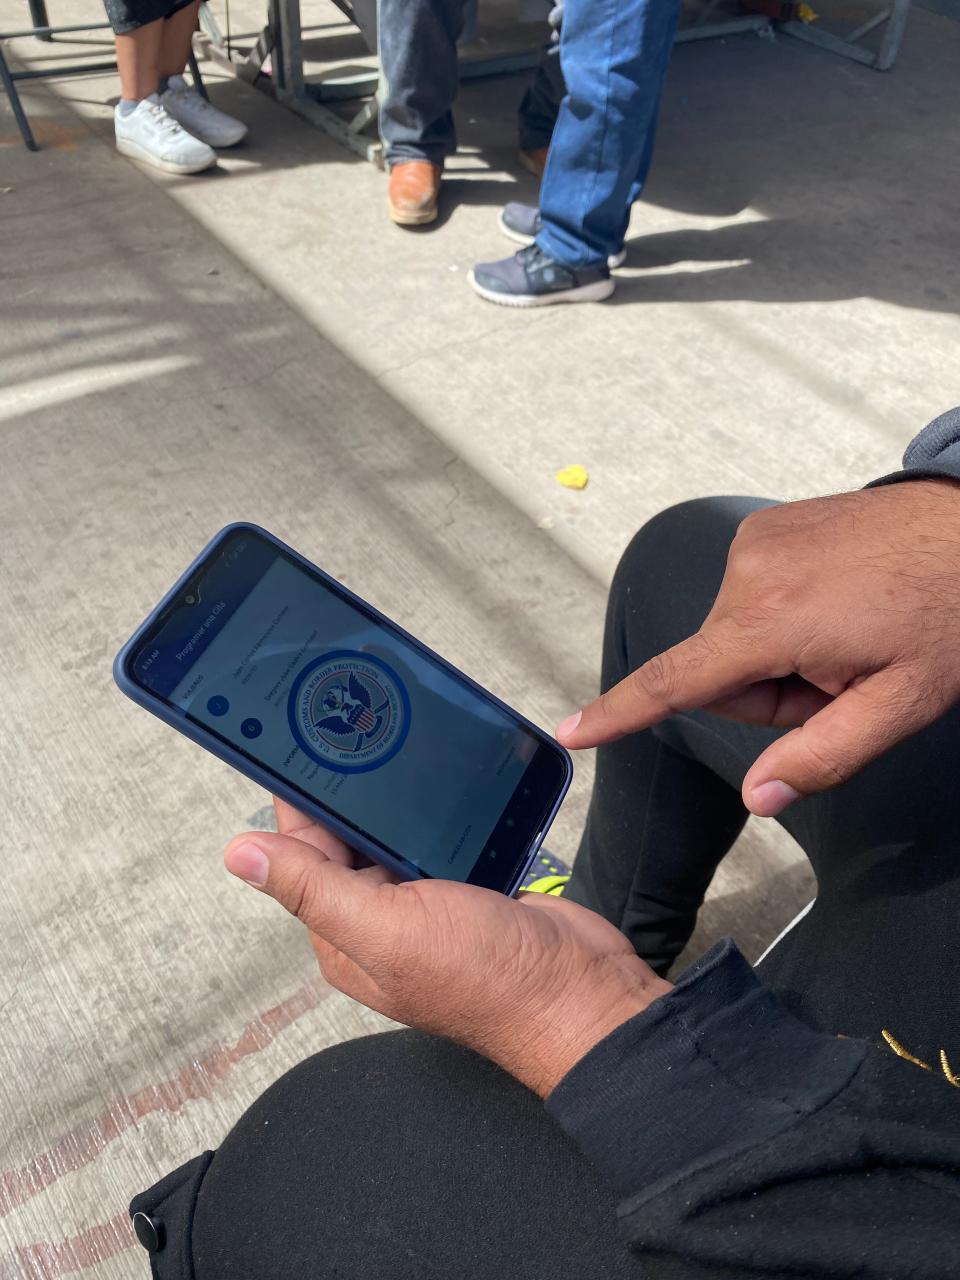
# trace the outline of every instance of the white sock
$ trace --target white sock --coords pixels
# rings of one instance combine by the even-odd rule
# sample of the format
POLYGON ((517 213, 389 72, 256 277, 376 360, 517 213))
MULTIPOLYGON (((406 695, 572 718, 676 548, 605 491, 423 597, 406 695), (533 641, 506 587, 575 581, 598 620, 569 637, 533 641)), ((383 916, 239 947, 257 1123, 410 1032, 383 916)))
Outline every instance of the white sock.
POLYGON ((118 108, 120 116, 125 118, 133 113, 139 105, 141 100, 130 100, 121 98, 118 108))

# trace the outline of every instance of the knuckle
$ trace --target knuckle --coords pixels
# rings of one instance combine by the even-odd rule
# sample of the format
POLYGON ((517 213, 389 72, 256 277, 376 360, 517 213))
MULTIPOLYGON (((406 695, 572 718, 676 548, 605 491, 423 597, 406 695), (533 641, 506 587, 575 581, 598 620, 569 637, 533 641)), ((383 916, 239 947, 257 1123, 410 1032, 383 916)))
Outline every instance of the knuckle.
POLYGON ((855 771, 856 767, 852 752, 848 749, 844 750, 840 748, 835 749, 809 741, 805 745, 806 769, 827 788, 833 788, 846 781, 855 771))
POLYGON ((770 509, 760 509, 749 513, 742 519, 738 525, 734 541, 743 538, 748 538, 759 528, 763 528, 769 523, 770 515, 770 509))
POLYGON ((866 736, 869 740, 875 737, 885 736, 898 737, 907 732, 909 727, 917 720, 932 719, 936 714, 936 710, 924 696, 906 688, 887 691, 882 704, 876 710, 874 724, 867 726, 866 736))
POLYGON ((318 956, 318 962, 321 974, 328 984, 338 990, 343 991, 348 987, 351 974, 349 962, 344 955, 333 948, 329 948, 323 956, 318 956))
POLYGON ((682 661, 674 662, 674 678, 679 683, 692 670, 696 670, 714 661, 721 655, 722 647, 717 641, 714 634, 702 628, 689 638, 682 650, 682 661))
POLYGON ((790 533, 791 525, 785 515, 785 508, 781 506, 773 506, 759 509, 749 513, 740 521, 731 544, 731 551, 740 554, 747 548, 754 549, 766 547, 772 540, 778 540, 790 533))
POLYGON ((632 674, 630 687, 637 699, 647 705, 652 701, 672 710, 685 699, 689 678, 718 657, 720 650, 714 639, 702 630, 692 635, 677 648, 654 656, 632 674))
POLYGON ((746 541, 738 543, 734 541, 728 559, 727 574, 736 580, 750 582, 769 573, 771 562, 770 547, 763 541, 746 541))
POLYGON ((932 722, 942 712, 947 701, 943 693, 949 686, 950 672, 945 666, 937 670, 935 666, 929 671, 927 679, 917 674, 904 675, 888 692, 886 709, 889 717, 905 727, 932 722))
POLYGON ((645 700, 652 698, 656 700, 669 703, 676 691, 677 683, 677 670, 674 661, 664 653, 654 656, 633 673, 630 683, 630 688, 634 695, 645 700))
POLYGON ((730 547, 727 563, 727 577, 739 584, 749 583, 754 591, 760 583, 762 591, 779 590, 789 594, 803 578, 805 567, 810 564, 811 546, 803 531, 786 521, 782 508, 770 508, 751 513, 741 523, 730 547))
POLYGON ((316 915, 315 908, 318 896, 316 877, 309 866, 299 866, 293 872, 288 881, 284 895, 284 904, 293 915, 309 926, 316 915))

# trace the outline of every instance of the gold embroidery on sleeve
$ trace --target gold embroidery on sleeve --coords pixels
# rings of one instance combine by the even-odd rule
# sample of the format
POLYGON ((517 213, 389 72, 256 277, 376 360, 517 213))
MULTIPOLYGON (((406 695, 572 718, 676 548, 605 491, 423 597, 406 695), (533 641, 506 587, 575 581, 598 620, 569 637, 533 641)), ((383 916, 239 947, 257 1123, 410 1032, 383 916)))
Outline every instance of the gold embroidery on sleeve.
MULTIPOLYGON (((881 1034, 885 1042, 897 1056, 927 1071, 933 1071, 932 1067, 908 1051, 893 1035, 888 1029, 882 1029, 881 1034)), ((945 1078, 953 1087, 960 1088, 960 1077, 952 1069, 945 1050, 941 1048, 939 1054, 940 1065, 945 1078)))
POLYGON ((952 1070, 945 1050, 941 1048, 940 1053, 940 1062, 943 1072, 949 1083, 955 1087, 960 1088, 960 1078, 952 1070))
POLYGON ((930 1066, 913 1055, 894 1037, 890 1031, 886 1029, 882 1029, 881 1034, 886 1043, 893 1051, 898 1056, 928 1071, 933 1070, 930 1066))

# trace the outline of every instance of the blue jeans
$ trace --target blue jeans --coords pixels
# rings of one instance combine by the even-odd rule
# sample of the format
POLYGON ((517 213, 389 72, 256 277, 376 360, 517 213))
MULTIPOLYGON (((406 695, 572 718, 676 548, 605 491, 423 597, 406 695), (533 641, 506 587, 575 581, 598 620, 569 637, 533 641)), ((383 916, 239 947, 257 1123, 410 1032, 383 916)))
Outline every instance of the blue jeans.
POLYGON ((661 92, 679 15, 679 0, 566 0, 561 35, 561 62, 567 88, 558 119, 541 188, 540 206, 543 228, 536 243, 552 257, 568 267, 597 266, 622 247, 633 202, 639 197, 650 168, 661 92))
POLYGON ((469 0, 379 0, 379 57, 382 76, 380 130, 388 165, 406 160, 425 160, 442 165, 446 157, 456 152, 457 141, 452 108, 459 82, 457 44, 472 6, 469 0))
MULTIPOLYGON (((382 75, 380 129, 388 165, 417 158, 439 164, 456 151, 457 139, 452 108, 459 84, 458 41, 472 39, 477 21, 477 0, 378 0, 379 57, 382 75)), ((528 150, 548 145, 563 87, 555 45, 545 50, 537 76, 520 107, 520 146, 528 150)), ((547 16, 548 0, 525 5, 520 1, 520 21, 547 16)))

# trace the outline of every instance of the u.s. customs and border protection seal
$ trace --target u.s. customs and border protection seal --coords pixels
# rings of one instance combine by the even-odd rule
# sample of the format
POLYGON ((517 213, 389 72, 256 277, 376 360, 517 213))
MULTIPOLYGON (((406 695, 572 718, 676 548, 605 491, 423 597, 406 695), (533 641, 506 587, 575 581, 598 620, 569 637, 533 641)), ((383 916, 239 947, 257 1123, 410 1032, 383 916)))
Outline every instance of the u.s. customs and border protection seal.
POLYGON ((381 767, 399 751, 410 728, 410 701, 400 677, 382 659, 356 651, 345 650, 330 652, 310 661, 295 678, 288 700, 288 720, 295 740, 309 758, 324 767, 340 773, 362 773, 381 767))

